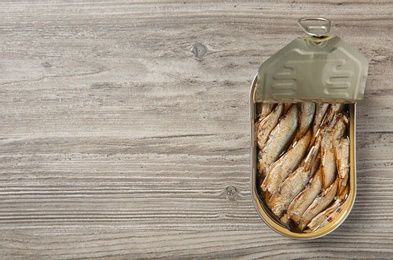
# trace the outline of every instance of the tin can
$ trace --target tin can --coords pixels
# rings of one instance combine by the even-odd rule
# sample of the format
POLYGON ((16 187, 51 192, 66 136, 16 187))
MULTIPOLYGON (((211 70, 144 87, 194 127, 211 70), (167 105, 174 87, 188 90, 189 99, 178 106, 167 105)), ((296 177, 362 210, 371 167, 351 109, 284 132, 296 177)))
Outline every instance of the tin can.
POLYGON ((309 36, 297 38, 262 64, 252 83, 250 95, 251 147, 251 183, 252 197, 256 210, 268 226, 280 234, 293 238, 306 239, 318 238, 331 232, 343 223, 353 207, 356 195, 356 102, 363 98, 367 75, 368 65, 367 60, 358 52, 338 37, 326 36, 330 29, 330 21, 325 18, 302 18, 297 22, 309 36), (302 115, 305 104, 314 109, 308 117, 302 115), (322 112, 318 108, 327 107, 322 122, 316 122, 322 112), (332 117, 327 121, 326 116, 335 107, 339 107, 332 117), (308 121, 308 128, 299 136, 300 128, 308 121), (285 129, 283 125, 291 115, 295 116, 285 129), (338 125, 341 120, 346 126, 340 130, 338 125), (313 33, 315 29, 323 31, 324 35, 313 33), (269 111, 262 112, 258 109, 262 106, 269 111), (312 117, 312 121, 303 119, 312 117), (343 132, 337 137, 339 131, 343 132))

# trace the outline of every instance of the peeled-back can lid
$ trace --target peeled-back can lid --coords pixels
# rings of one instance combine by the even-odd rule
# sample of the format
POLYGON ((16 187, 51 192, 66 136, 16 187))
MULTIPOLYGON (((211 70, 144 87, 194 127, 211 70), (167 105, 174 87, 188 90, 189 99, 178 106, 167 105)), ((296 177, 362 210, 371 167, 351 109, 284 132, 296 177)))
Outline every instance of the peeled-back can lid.
POLYGON ((309 33, 311 36, 303 38, 298 38, 273 55, 260 66, 258 73, 254 97, 256 102, 293 102, 306 101, 337 103, 354 103, 362 99, 364 94, 368 69, 368 62, 366 58, 353 48, 338 37, 326 37, 309 33))

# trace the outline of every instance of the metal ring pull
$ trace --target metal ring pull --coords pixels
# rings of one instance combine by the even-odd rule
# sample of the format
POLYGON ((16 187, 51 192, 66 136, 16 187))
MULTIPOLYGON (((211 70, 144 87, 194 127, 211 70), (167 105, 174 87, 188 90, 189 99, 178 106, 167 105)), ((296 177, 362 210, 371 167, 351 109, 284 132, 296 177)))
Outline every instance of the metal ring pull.
POLYGON ((331 21, 325 18, 302 18, 297 21, 299 25, 308 35, 319 38, 327 36, 327 33, 330 33, 331 21), (312 24, 308 25, 304 22, 308 22, 306 21, 323 22, 322 24, 316 25, 317 24, 313 25, 312 24), (322 30, 324 34, 316 33, 315 30, 318 32, 322 30))

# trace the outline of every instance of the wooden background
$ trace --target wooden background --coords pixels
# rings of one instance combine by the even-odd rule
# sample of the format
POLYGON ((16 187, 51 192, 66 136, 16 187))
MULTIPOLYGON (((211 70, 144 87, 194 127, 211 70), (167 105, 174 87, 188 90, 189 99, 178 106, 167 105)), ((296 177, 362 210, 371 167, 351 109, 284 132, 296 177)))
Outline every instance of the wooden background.
POLYGON ((80 259, 91 258, 114 259, 165 258, 171 259, 204 258, 278 259, 329 258, 385 259, 393 257, 393 89, 393 3, 370 1, 287 1, 283 2, 241 1, 214 2, 202 1, 84 1, 1 1, 0 6, 0 259, 80 259), (296 37, 304 35, 295 20, 305 16, 323 16, 332 20, 332 34, 340 36, 366 56, 369 61, 369 76, 364 100, 358 104, 357 130, 358 192, 356 203, 348 219, 338 230, 323 238, 310 241, 300 241, 283 237, 268 228, 259 217, 251 201, 249 171, 250 167, 250 135, 248 101, 250 85, 261 63, 296 37))

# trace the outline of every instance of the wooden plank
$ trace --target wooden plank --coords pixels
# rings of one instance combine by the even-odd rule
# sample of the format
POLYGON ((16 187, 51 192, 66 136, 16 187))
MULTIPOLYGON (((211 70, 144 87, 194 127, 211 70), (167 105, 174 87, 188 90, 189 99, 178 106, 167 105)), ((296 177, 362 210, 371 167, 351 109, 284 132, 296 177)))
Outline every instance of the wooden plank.
POLYGON ((85 2, 76 0, 71 2, 59 1, 55 4, 43 1, 25 2, 0 1, 0 258, 63 259, 94 258, 122 259, 149 258, 272 258, 390 258, 393 252, 392 228, 393 184, 390 174, 393 169, 393 120, 391 83, 392 79, 392 16, 393 4, 389 1, 374 3, 326 1, 245 2, 171 1, 163 3, 151 2, 105 1, 85 2), (349 217, 337 231, 321 239, 310 241, 289 240, 271 231, 257 215, 251 200, 249 176, 250 146, 248 101, 250 84, 260 64, 270 56, 302 33, 295 21, 306 14, 329 17, 333 22, 332 33, 340 36, 363 53, 370 62, 368 83, 364 100, 358 104, 357 128, 358 190, 356 203, 349 217))

